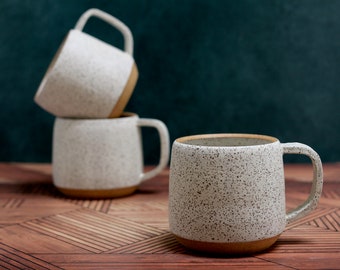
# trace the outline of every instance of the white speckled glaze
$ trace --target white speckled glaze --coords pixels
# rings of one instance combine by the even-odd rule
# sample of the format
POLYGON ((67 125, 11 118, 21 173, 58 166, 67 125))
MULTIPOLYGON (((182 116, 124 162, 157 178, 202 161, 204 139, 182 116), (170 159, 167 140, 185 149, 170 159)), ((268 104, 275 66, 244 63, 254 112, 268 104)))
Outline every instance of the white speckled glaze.
MULTIPOLYGON (((315 208, 322 191, 322 168, 321 161, 317 153, 307 146, 299 143, 282 144, 275 138, 261 135, 241 134, 214 134, 212 135, 201 135, 179 138, 173 144, 170 168, 169 199, 169 220, 171 232, 181 239, 195 241, 208 244, 194 247, 188 247, 204 251, 209 251, 209 244, 245 243, 278 237, 283 231, 287 223, 297 219, 305 215, 315 208), (283 157, 284 153, 304 154, 310 157, 314 166, 314 177, 312 191, 306 202, 286 215, 283 157)), ((238 251, 245 252, 250 250, 253 252, 260 251, 255 248, 247 250, 246 244, 238 251)), ((231 250, 226 249, 226 252, 233 252, 231 245, 231 250)), ((224 253, 223 248, 217 250, 224 253)))
POLYGON ((53 181, 56 187, 64 189, 83 190, 107 190, 118 189, 137 186, 143 181, 158 174, 167 165, 169 156, 169 138, 168 131, 164 123, 155 119, 140 119, 137 115, 130 113, 124 113, 122 117, 109 119, 74 119, 58 118, 55 120, 53 136, 53 154, 52 158, 53 168, 53 181), (160 161, 157 167, 147 173, 143 173, 143 155, 140 127, 152 127, 157 129, 160 137, 160 161))
POLYGON ((35 102, 47 111, 59 117, 86 118, 108 118, 118 102, 121 101, 119 113, 122 113, 127 102, 131 95, 138 76, 138 72, 132 54, 133 39, 130 30, 120 21, 108 14, 96 9, 90 9, 82 15, 74 29, 70 30, 51 63, 40 85, 34 98, 35 102), (114 26, 122 32, 125 38, 125 52, 83 32, 82 29, 90 16, 95 16, 109 23, 114 26), (124 103, 120 100, 124 96, 124 103))

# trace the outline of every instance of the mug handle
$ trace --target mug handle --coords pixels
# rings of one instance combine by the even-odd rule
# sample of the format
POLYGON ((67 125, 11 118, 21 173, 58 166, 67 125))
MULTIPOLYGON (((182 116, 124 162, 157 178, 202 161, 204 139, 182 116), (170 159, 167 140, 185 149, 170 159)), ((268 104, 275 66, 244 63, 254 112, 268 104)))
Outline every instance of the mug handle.
POLYGON ((92 16, 99 18, 117 28, 123 35, 125 44, 124 48, 125 52, 126 52, 132 56, 133 54, 133 37, 131 32, 129 28, 122 22, 109 14, 98 9, 93 8, 88 10, 84 13, 81 16, 78 20, 75 26, 75 29, 82 31, 88 19, 92 16))
POLYGON ((153 177, 160 173, 167 165, 169 160, 170 147, 169 140, 169 135, 168 130, 165 124, 159 120, 155 119, 150 119, 142 118, 138 120, 137 125, 140 127, 151 127, 155 128, 158 132, 160 139, 160 157, 159 164, 153 169, 152 170, 142 174, 141 177, 141 181, 143 181, 153 177))
POLYGON ((290 223, 296 220, 301 218, 306 215, 316 207, 322 192, 323 182, 323 170, 321 160, 318 154, 310 147, 304 144, 298 143, 283 143, 283 154, 300 154, 308 156, 311 160, 313 167, 313 179, 311 191, 309 196, 306 201, 296 208, 289 212, 286 216, 287 223, 290 223))

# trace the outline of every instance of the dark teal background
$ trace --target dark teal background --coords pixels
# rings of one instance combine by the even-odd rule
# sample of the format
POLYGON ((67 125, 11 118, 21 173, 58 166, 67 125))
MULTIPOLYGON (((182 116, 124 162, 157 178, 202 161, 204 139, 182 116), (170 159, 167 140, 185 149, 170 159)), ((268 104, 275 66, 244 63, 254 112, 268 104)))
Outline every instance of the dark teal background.
MULTIPOLYGON (((81 14, 91 7, 99 8, 117 17, 130 27, 135 39, 135 57, 140 73, 140 78, 127 109, 137 113, 142 117, 158 118, 168 125, 172 141, 179 136, 202 133, 237 132, 259 133, 277 136, 282 142, 297 141, 311 145, 320 155, 324 162, 340 161, 340 5, 340 1, 332 0, 261 1, 189 0, 29 0, 0 0, 0 161, 51 162, 52 129, 55 118, 33 103, 33 97, 50 62, 65 35, 75 24, 81 14)), ((122 38, 118 32, 99 19, 90 19, 85 31, 111 44, 122 47, 122 38)), ((145 154, 147 163, 155 163, 158 156, 157 136, 151 129, 143 132, 145 142, 145 154)))

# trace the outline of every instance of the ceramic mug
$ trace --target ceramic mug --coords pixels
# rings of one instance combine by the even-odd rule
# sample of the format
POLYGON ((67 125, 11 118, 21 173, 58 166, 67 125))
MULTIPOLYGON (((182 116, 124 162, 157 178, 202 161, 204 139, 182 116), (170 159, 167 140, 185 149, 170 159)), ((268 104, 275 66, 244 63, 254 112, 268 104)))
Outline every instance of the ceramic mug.
POLYGON ((278 139, 269 136, 245 134, 217 134, 213 135, 198 135, 179 138, 173 144, 170 168, 169 201, 169 216, 170 230, 183 245, 191 249, 205 252, 235 254, 253 253, 267 249, 276 241, 285 228, 286 224, 302 217, 315 208, 321 194, 323 182, 323 173, 321 161, 317 153, 308 146, 300 143, 280 143, 278 139), (314 174, 311 192, 307 200, 301 205, 286 215, 283 154, 300 154, 307 155, 312 161, 314 168, 314 174))
POLYGON ((54 124, 53 137, 52 172, 54 185, 63 193, 67 195, 82 198, 95 198, 116 197, 128 195, 134 192, 142 181, 146 180, 160 173, 163 168, 167 165, 169 157, 169 136, 168 131, 164 123, 155 119, 143 119, 132 113, 124 113, 121 118, 103 119, 75 119, 57 118, 54 124), (157 129, 160 137, 160 160, 158 165, 150 171, 143 173, 143 147, 141 135, 141 127, 152 127, 157 129))
POLYGON ((74 29, 70 30, 53 59, 40 85, 34 98, 35 102, 47 111, 59 117, 86 118, 106 118, 119 117, 122 113, 133 92, 138 76, 138 71, 133 58, 133 37, 128 27, 116 18, 98 9, 90 9, 80 17, 74 29), (85 33, 82 31, 87 21, 92 15, 105 21, 120 30, 124 36, 125 46, 125 51, 121 50, 85 33))

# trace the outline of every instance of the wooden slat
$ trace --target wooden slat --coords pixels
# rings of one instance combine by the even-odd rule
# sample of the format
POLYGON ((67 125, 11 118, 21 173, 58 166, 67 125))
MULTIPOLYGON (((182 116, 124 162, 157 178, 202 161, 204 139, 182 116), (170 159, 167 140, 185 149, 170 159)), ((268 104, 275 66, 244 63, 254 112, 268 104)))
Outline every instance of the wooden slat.
POLYGON ((4 245, 0 242, 0 269, 34 269, 38 270, 49 269, 60 269, 60 268, 43 260, 37 259, 37 258, 26 253, 20 251, 20 250, 4 245))
MULTIPOLYGON (((0 163, 0 269, 198 269, 248 269, 340 269, 340 163, 324 165, 325 181, 324 190, 317 209, 305 217, 289 225, 274 246, 266 252, 238 258, 210 256, 191 252, 180 245, 169 231, 168 218, 168 183, 169 171, 165 170, 157 177, 142 184, 138 191, 131 196, 117 199, 95 200, 81 200, 65 197, 56 190, 51 181, 51 166, 47 164, 10 164, 0 163)), ((311 165, 286 165, 286 189, 287 209, 292 209, 307 199, 310 188, 311 165)))
POLYGON ((65 269, 149 269, 192 269, 200 269, 204 270, 211 269, 256 269, 260 270, 287 269, 292 269, 289 267, 271 262, 265 259, 253 257, 237 258, 215 258, 188 253, 179 253, 175 254, 127 254, 101 254, 84 256, 80 256, 76 254, 71 254, 64 256, 56 254, 57 255, 41 254, 40 259, 48 261, 53 261, 61 267, 65 269), (106 257, 110 255, 110 259, 106 257))

